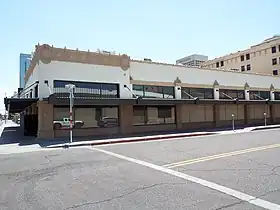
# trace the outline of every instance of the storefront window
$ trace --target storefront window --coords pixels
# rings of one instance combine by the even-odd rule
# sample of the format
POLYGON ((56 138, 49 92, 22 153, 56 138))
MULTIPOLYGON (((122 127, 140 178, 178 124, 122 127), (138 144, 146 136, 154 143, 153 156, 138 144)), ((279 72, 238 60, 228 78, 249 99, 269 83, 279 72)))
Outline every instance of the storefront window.
MULTIPOLYGON (((100 128, 115 127, 119 126, 118 113, 118 107, 77 107, 73 109, 73 122, 74 128, 78 129, 87 128, 100 128)), ((70 127, 69 114, 69 108, 54 108, 54 129, 61 129, 68 128, 70 127)))
POLYGON ((171 124, 175 123, 175 108, 171 106, 153 106, 149 107, 143 106, 135 106, 133 110, 133 124, 136 125, 156 124, 171 124))

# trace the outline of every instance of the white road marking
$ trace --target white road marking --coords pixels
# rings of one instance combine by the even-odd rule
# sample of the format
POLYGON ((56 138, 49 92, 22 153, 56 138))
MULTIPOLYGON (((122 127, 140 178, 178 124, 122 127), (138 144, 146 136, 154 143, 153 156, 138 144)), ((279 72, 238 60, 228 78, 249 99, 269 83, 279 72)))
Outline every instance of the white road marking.
POLYGON ((147 162, 136 159, 122 155, 112 152, 101 149, 94 147, 96 148, 90 148, 93 150, 104 153, 111 156, 138 164, 144 166, 151 168, 155 170, 159 171, 190 181, 223 193, 231 196, 241 200, 260 207, 271 210, 280 210, 280 205, 263 200, 258 198, 238 191, 233 189, 228 188, 224 186, 205 180, 192 176, 176 171, 157 165, 147 162))

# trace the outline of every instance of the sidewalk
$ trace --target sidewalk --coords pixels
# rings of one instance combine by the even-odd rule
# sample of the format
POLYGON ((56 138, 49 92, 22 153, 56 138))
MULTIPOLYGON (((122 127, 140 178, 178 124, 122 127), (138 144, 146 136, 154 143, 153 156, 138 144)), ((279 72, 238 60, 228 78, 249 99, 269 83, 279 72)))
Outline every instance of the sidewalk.
POLYGON ((261 126, 249 127, 241 129, 221 131, 205 132, 180 133, 175 134, 155 135, 136 137, 120 138, 110 139, 96 140, 80 141, 69 143, 60 143, 52 145, 46 146, 44 147, 49 148, 56 148, 69 147, 88 146, 92 146, 109 144, 124 143, 130 142, 151 141, 162 140, 167 139, 171 139, 169 140, 175 139, 191 137, 205 136, 214 135, 218 135, 233 134, 242 133, 260 130, 273 129, 280 128, 280 125, 270 125, 268 126, 261 126))

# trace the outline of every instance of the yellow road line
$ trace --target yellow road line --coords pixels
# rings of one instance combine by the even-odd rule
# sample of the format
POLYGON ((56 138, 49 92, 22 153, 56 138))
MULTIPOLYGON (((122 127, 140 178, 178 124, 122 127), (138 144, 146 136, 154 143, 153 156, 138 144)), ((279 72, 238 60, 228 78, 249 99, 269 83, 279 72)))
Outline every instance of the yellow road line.
POLYGON ((225 153, 209 156, 198 158, 182 161, 163 165, 163 167, 172 168, 173 168, 186 165, 202 162, 212 160, 228 157, 244 154, 252 152, 260 151, 269 149, 276 148, 280 147, 280 144, 272 144, 274 145, 270 145, 258 147, 241 150, 225 153))

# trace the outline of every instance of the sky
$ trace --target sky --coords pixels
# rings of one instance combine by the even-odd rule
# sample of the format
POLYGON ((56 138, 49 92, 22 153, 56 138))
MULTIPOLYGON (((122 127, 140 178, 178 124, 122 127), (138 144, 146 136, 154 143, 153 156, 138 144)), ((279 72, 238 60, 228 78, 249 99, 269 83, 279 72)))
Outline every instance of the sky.
POLYGON ((3 98, 6 92, 9 97, 19 86, 19 53, 32 53, 36 44, 48 44, 58 47, 64 47, 76 49, 96 51, 98 49, 127 54, 131 57, 137 59, 150 58, 154 61, 158 61, 170 63, 175 63, 176 59, 195 53, 208 55, 210 59, 244 49, 276 34, 280 34, 279 29, 279 20, 278 16, 280 5, 280 1, 274 0, 259 1, 253 0, 236 0, 232 1, 222 0, 143 0, 139 1, 125 0, 50 0, 46 1, 38 0, 19 1, 15 0, 1 0, 0 9, 0 63, 0 113, 4 112, 3 98))

